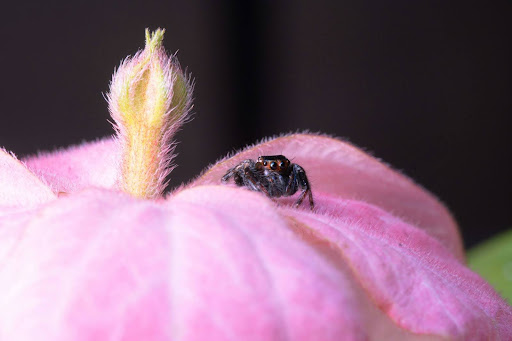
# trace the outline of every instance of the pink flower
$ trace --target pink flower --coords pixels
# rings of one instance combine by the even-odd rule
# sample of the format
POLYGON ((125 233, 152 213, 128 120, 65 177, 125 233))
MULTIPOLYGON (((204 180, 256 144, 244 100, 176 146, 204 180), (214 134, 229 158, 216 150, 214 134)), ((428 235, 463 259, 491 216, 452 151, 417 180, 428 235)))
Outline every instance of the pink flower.
MULTIPOLYGON (((10 154, 0 150, 0 320, 0 340, 396 340, 407 339, 504 340, 512 339, 512 309, 483 279, 464 266, 464 253, 457 226, 448 211, 431 195, 409 179, 351 145, 326 136, 295 134, 262 142, 210 167, 198 179, 163 198, 159 195, 169 158, 152 160, 160 169, 145 182, 135 173, 136 185, 125 185, 126 163, 135 160, 125 152, 131 145, 121 138, 107 139, 19 161, 10 154), (316 204, 314 212, 306 206, 293 208, 295 197, 272 200, 261 193, 219 183, 224 172, 244 159, 282 153, 307 170, 316 204), (143 187, 144 196, 126 189, 143 187), (155 175, 160 182, 152 183, 155 175)), ((178 129, 163 122, 164 129, 178 129)), ((161 148, 151 155, 160 155, 161 148)))

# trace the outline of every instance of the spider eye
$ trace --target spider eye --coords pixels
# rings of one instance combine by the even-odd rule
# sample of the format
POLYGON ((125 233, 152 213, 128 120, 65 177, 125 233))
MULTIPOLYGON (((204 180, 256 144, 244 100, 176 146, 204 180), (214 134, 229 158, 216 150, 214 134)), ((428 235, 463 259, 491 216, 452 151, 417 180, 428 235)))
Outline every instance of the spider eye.
POLYGON ((264 161, 263 164, 263 166, 267 166, 268 162, 266 161, 264 161))
POLYGON ((281 162, 279 166, 281 168, 285 168, 285 163, 283 162, 281 162))
POLYGON ((273 171, 274 170, 277 168, 277 163, 275 162, 271 162, 270 167, 273 171))

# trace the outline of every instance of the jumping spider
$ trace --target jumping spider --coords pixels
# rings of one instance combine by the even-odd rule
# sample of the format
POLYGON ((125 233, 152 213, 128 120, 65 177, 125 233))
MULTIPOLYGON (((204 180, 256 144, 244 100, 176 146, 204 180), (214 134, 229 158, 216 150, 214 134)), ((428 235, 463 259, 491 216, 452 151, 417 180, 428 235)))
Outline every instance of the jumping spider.
POLYGON ((283 196, 290 196, 296 193, 298 189, 303 190, 295 204, 297 208, 308 194, 310 208, 314 209, 314 203, 310 185, 305 172, 301 166, 291 163, 284 155, 273 155, 271 156, 260 156, 256 161, 248 159, 228 170, 226 174, 222 177, 222 182, 227 182, 232 176, 234 179, 234 183, 239 186, 243 186, 251 190, 263 192, 270 198, 277 198, 283 196))

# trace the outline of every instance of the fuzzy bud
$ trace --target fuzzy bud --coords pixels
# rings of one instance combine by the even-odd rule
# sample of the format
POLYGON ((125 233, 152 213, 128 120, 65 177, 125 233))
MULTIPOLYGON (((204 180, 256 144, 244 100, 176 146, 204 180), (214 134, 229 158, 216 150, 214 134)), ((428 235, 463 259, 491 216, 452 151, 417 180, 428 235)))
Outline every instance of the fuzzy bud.
POLYGON ((121 176, 118 184, 121 190, 141 198, 156 198, 162 195, 166 185, 166 177, 172 169, 171 162, 175 155, 173 153, 175 145, 170 139, 185 121, 191 108, 192 86, 180 67, 175 57, 167 55, 162 45, 164 30, 160 28, 151 33, 146 28, 146 44, 144 50, 137 52, 133 57, 129 57, 122 62, 112 79, 108 96, 109 108, 122 150, 121 167, 121 176))

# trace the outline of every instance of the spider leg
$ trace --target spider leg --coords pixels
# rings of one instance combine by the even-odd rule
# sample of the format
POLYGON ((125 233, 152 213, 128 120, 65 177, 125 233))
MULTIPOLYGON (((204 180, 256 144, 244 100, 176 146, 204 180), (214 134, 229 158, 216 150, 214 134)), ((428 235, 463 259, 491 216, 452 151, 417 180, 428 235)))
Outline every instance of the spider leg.
POLYGON ((248 159, 242 162, 234 167, 230 168, 226 173, 221 179, 222 182, 225 183, 229 181, 232 177, 234 177, 235 183, 240 186, 241 186, 241 174, 245 169, 246 167, 250 167, 253 163, 253 161, 248 159))
POLYGON ((312 210, 314 209, 314 202, 312 192, 310 187, 308 190, 308 197, 311 211, 312 210))
POLYGON ((309 199, 310 209, 313 210, 314 208, 314 203, 311 189, 309 187, 308 189, 304 189, 301 193, 298 199, 295 204, 296 207, 300 206, 301 202, 302 203, 306 196, 307 194, 309 199))
POLYGON ((266 195, 270 197, 269 193, 265 186, 257 179, 253 171, 250 166, 251 165, 246 165, 244 168, 245 179, 249 181, 252 184, 254 189, 258 190, 266 194, 266 195))
POLYGON ((292 171, 291 172, 289 176, 289 180, 286 186, 285 191, 286 195, 289 196, 293 195, 297 190, 299 182, 298 178, 298 174, 297 165, 293 165, 292 171))
POLYGON ((221 181, 224 183, 228 182, 230 178, 234 176, 236 172, 237 171, 235 171, 237 167, 232 167, 234 168, 229 169, 223 177, 222 177, 221 181))
POLYGON ((313 209, 314 205, 313 197, 310 185, 305 172, 302 167, 295 164, 293 170, 293 176, 292 183, 288 186, 293 186, 294 183, 297 186, 302 189, 302 191, 298 199, 295 204, 296 207, 300 206, 307 194, 309 200, 310 208, 313 209))

